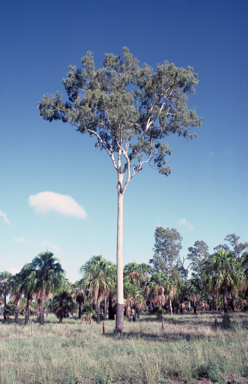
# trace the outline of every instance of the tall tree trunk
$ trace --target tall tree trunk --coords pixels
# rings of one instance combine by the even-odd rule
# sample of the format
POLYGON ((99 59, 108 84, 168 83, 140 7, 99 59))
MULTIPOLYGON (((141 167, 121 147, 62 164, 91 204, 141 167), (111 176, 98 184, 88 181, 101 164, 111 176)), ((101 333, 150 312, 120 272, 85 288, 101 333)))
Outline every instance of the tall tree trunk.
POLYGON ((40 325, 44 325, 44 308, 45 296, 43 295, 41 300, 40 311, 40 325))
POLYGON ((105 294, 104 299, 104 319, 108 318, 107 317, 107 298, 105 294))
POLYGON ((97 298, 96 312, 97 310, 97 323, 100 324, 100 307, 101 301, 99 295, 97 298))
POLYGON ((37 311, 36 315, 39 320, 40 318, 40 310, 41 304, 41 300, 40 297, 37 301, 37 311))
POLYGON ((228 312, 227 305, 227 289, 228 288, 224 287, 223 294, 223 299, 224 309, 224 313, 227 313, 228 312))
MULTIPOLYGON (((123 253, 122 255, 123 249, 123 198, 122 183, 123 177, 119 169, 118 178, 118 187, 117 185, 118 193, 118 202, 117 225, 117 297, 116 320, 116 330, 119 334, 123 332, 124 324, 124 302, 123 279, 123 253)), ((121 156, 121 153, 118 155, 121 156)))
POLYGON ((28 295, 27 300, 26 310, 25 317, 25 324, 27 324, 29 320, 30 305, 31 303, 32 298, 28 295))

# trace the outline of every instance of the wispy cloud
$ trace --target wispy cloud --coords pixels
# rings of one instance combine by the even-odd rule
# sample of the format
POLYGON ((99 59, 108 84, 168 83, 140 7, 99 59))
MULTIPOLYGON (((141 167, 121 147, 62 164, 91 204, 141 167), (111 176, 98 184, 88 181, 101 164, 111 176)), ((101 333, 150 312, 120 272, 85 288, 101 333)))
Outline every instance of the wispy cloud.
POLYGON ((14 275, 20 271, 20 270, 15 269, 17 268, 12 267, 8 269, 8 273, 9 272, 13 275, 14 275))
POLYGON ((51 248, 57 251, 60 251, 60 248, 56 245, 50 243, 46 241, 42 241, 41 243, 40 241, 40 245, 44 246, 49 249, 50 248, 51 248))
POLYGON ((185 226, 190 232, 193 232, 195 228, 194 227, 191 223, 190 223, 184 218, 183 218, 179 220, 178 219, 177 224, 181 226, 185 226))
POLYGON ((13 241, 17 243, 26 244, 31 242, 31 241, 23 237, 19 237, 21 238, 13 238, 13 241))
POLYGON ((10 224, 10 220, 7 218, 7 214, 3 212, 0 210, 0 217, 4 217, 3 218, 6 223, 10 224))
POLYGON ((83 207, 78 204, 73 198, 67 195, 62 195, 58 193, 52 192, 41 192, 37 194, 29 196, 29 205, 35 209, 33 210, 37 213, 46 214, 50 212, 58 212, 66 216, 74 217, 82 219, 86 219, 87 215, 83 207))

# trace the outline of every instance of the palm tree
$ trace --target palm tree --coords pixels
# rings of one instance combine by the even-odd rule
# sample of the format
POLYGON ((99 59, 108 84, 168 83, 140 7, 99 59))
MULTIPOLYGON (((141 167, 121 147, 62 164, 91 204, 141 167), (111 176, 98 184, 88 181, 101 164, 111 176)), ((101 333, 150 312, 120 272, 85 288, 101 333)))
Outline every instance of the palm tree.
POLYGON ((62 287, 65 281, 65 276, 64 278, 65 271, 63 270, 61 265, 51 252, 46 251, 46 252, 41 253, 36 257, 32 261, 33 266, 36 271, 36 277, 37 281, 35 290, 38 300, 40 300, 40 313, 39 317, 41 325, 44 325, 44 306, 45 300, 49 298, 51 294, 55 292, 62 287))
POLYGON ((228 250, 224 249, 219 249, 216 253, 211 256, 203 265, 202 276, 206 283, 206 284, 210 291, 223 294, 224 313, 228 313, 227 302, 227 292, 236 292, 234 293, 242 292, 246 287, 246 278, 240 261, 236 257, 233 253, 228 250))
POLYGON ((22 279, 21 275, 19 273, 17 274, 12 276, 9 280, 9 289, 11 293, 11 299, 14 300, 15 304, 16 304, 15 311, 15 322, 18 323, 19 309, 23 295, 22 294, 21 288, 23 280, 22 279))
POLYGON ((81 281, 83 287, 86 292, 92 297, 93 301, 96 305, 97 319, 97 323, 100 324, 100 307, 101 301, 104 297, 111 289, 115 284, 115 280, 112 274, 113 270, 112 263, 107 261, 101 254, 97 256, 92 256, 91 259, 80 268, 80 272, 84 272, 84 275, 81 281))
POLYGON ((72 296, 74 300, 75 300, 79 307, 78 319, 79 318, 81 318, 82 312, 82 304, 84 304, 84 293, 80 286, 80 282, 78 281, 76 281, 73 285, 73 291, 72 296))
POLYGON ((12 276, 12 274, 11 273, 7 271, 4 271, 0 273, 0 295, 3 295, 4 297, 4 321, 6 321, 6 298, 9 292, 9 280, 12 276))
POLYGON ((69 292, 65 290, 54 296, 52 300, 49 303, 49 308, 52 312, 56 314, 56 315, 59 319, 59 323, 62 323, 63 318, 65 318, 68 313, 72 311, 75 307, 76 305, 73 300, 72 296, 69 292))
POLYGON ((21 285, 20 290, 24 295, 27 300, 26 306, 25 317, 25 324, 27 324, 29 320, 30 308, 30 306, 37 288, 37 272, 34 267, 33 263, 28 263, 27 265, 26 263, 18 274, 20 277, 22 281, 21 285))
POLYGON ((154 310, 155 306, 164 306, 166 303, 168 298, 166 294, 165 295, 165 290, 166 282, 168 278, 167 274, 163 272, 155 272, 151 277, 147 291, 148 296, 150 299, 150 310, 154 310))

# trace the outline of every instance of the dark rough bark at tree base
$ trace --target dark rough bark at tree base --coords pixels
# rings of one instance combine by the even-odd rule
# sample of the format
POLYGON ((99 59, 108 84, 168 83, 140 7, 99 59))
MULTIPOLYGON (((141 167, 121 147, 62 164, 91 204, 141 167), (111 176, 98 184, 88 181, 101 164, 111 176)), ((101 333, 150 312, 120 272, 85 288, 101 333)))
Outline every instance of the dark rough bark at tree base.
POLYGON ((113 309, 112 302, 112 296, 110 293, 109 300, 109 320, 114 320, 115 318, 115 313, 113 309))
POLYGON ((118 304, 117 302, 116 311, 116 332, 119 333, 123 333, 124 325, 124 304, 118 304))

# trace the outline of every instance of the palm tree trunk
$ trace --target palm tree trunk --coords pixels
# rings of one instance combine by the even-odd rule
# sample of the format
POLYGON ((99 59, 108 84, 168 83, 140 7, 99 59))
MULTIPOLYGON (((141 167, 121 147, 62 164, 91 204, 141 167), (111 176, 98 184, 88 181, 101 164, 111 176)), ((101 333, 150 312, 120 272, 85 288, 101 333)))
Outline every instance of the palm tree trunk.
POLYGON ((173 313, 173 311, 172 307, 171 298, 169 298, 170 310, 172 316, 173 313))
MULTIPOLYGON (((123 247, 123 195, 122 186, 123 176, 119 170, 118 175, 118 187, 117 185, 118 193, 118 202, 117 225, 117 297, 116 320, 116 330, 118 333, 122 333, 124 328, 124 302, 123 279, 123 253, 122 255, 123 247)), ((121 153, 119 150, 119 155, 118 164, 119 166, 121 159, 121 153)))
POLYGON ((134 307, 133 321, 134 323, 136 320, 136 307, 134 307))
POLYGON ((6 300, 6 296, 7 296, 4 292, 4 315, 3 313, 4 317, 4 323, 6 320, 6 304, 7 306, 6 300))
POLYGON ((25 324, 27 324, 29 320, 30 305, 31 303, 32 298, 29 296, 28 295, 27 302, 25 317, 25 324))
POLYGON ((22 297, 20 297, 16 304, 15 315, 15 323, 18 323, 19 309, 20 304, 22 297))
POLYGON ((44 325, 44 309, 45 295, 43 295, 41 300, 40 311, 40 325, 44 325))
POLYGON ((108 318, 107 317, 107 298, 105 294, 104 299, 104 319, 108 318))
POLYGON ((196 312, 197 308, 196 306, 196 302, 194 299, 193 302, 194 314, 198 313, 196 312))
POLYGON ((82 303, 80 300, 79 305, 79 312, 78 317, 81 318, 82 312, 82 303))
POLYGON ((97 303, 96 307, 97 313, 97 323, 100 324, 100 305, 101 301, 99 295, 97 298, 97 303))
POLYGON ((223 294, 223 299, 224 309, 224 313, 227 313, 228 312, 227 305, 227 289, 228 288, 224 287, 223 294))

